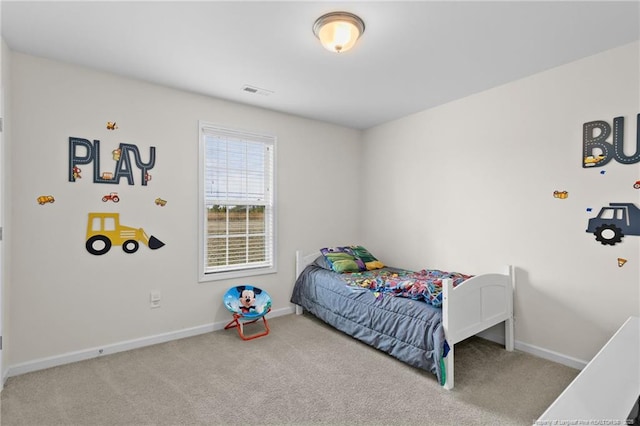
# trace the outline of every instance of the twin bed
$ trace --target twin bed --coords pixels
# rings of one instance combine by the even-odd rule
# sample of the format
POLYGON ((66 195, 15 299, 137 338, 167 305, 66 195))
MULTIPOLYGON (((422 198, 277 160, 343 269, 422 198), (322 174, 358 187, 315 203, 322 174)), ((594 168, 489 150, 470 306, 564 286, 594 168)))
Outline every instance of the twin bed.
POLYGON ((461 274, 435 275, 436 271, 423 271, 411 274, 401 269, 385 267, 372 271, 339 273, 334 271, 319 251, 308 253, 296 251, 296 281, 290 302, 296 304, 296 314, 302 314, 303 309, 332 326, 408 364, 435 374, 446 390, 454 387, 454 344, 504 321, 505 329, 505 349, 511 352, 514 348, 513 311, 514 268, 510 266, 502 273, 492 273, 466 277, 461 274), (405 291, 404 297, 392 297, 400 295, 399 287, 406 286, 407 277, 418 278, 422 292, 409 294, 405 291), (440 277, 435 285, 425 279, 432 276, 440 277), (389 280, 393 289, 389 290, 389 280))

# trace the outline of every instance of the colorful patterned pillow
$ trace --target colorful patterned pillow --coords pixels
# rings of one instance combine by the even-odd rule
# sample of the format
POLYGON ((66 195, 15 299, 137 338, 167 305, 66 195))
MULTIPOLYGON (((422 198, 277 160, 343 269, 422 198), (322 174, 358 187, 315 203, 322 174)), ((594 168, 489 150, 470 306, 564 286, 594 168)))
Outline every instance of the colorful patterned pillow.
POLYGON ((364 247, 359 245, 353 245, 348 247, 352 250, 356 257, 360 258, 364 263, 367 270, 371 270, 383 268, 385 265, 381 262, 374 256, 364 247))
POLYGON ((339 273, 348 272, 357 272, 367 270, 364 262, 355 256, 352 250, 347 247, 333 247, 329 248, 323 248, 320 250, 323 255, 331 266, 332 270, 339 273))

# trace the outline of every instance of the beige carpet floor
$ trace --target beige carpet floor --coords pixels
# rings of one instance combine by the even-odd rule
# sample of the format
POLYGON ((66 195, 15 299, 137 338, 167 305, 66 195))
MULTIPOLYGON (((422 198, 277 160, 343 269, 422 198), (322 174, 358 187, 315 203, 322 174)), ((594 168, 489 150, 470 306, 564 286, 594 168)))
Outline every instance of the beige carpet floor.
POLYGON ((270 319, 271 334, 252 341, 241 341, 235 330, 224 330, 9 378, 1 395, 0 420, 3 426, 26 425, 321 425, 530 425, 575 377, 579 371, 517 351, 509 353, 497 344, 475 337, 456 345, 455 388, 448 392, 438 385, 435 376, 406 365, 339 332, 309 315, 291 315, 270 319))

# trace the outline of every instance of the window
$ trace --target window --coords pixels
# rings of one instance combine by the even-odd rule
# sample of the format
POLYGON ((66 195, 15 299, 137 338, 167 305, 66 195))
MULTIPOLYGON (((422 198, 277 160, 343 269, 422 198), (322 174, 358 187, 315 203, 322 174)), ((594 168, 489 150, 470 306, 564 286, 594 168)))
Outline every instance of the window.
POLYGON ((603 208, 601 212, 598 217, 604 219, 611 219, 622 220, 624 216, 624 210, 620 208, 603 208))
POLYGON ((254 275, 276 272, 275 254, 274 163, 275 137, 260 135, 228 129, 201 122, 200 129, 200 280, 205 281, 254 275))

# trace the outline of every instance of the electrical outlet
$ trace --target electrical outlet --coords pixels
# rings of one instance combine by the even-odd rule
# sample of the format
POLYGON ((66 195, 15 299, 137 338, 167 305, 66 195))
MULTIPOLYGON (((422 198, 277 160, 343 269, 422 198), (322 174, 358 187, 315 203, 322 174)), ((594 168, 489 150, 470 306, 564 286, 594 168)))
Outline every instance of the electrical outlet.
POLYGON ((156 290, 150 292, 150 307, 153 308, 158 308, 160 307, 161 295, 160 291, 156 290))

